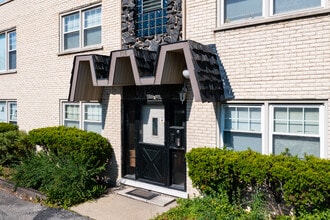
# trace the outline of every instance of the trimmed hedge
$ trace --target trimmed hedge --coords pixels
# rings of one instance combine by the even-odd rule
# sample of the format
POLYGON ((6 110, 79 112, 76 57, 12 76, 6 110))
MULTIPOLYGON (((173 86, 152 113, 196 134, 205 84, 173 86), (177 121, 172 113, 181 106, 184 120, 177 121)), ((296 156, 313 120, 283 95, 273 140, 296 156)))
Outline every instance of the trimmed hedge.
POLYGON ((111 156, 111 146, 107 139, 96 133, 92 132, 88 132, 75 128, 60 126, 50 127, 35 129, 30 131, 28 135, 28 142, 35 146, 40 146, 44 151, 53 153, 58 156, 61 156, 69 154, 82 154, 86 156, 86 161, 87 159, 93 164, 99 164, 101 165, 108 162, 108 161, 111 156))
POLYGON ((18 131, 18 126, 13 124, 9 123, 0 122, 0 133, 2 133, 10 131, 18 131))
MULTIPOLYGON (((0 166, 12 166, 19 163, 22 160, 29 155, 34 152, 34 147, 30 144, 29 144, 27 140, 27 136, 25 132, 16 130, 11 130, 9 129, 5 132, 0 133, 0 166)), ((14 128, 10 126, 6 128, 14 128)))
POLYGON ((189 175, 192 180, 194 186, 201 190, 203 194, 210 195, 223 192, 227 193, 232 202, 238 199, 243 199, 249 192, 264 191, 269 194, 278 206, 293 207, 296 214, 309 213, 326 210, 329 208, 330 200, 330 160, 325 160, 307 156, 305 160, 300 160, 299 158, 286 155, 274 155, 268 156, 257 153, 250 150, 241 152, 236 152, 224 149, 208 148, 195 148, 186 154, 189 170, 189 175))
POLYGON ((16 167, 16 172, 13 177, 18 186, 29 187, 40 191, 46 194, 47 200, 50 204, 66 207, 100 196, 105 191, 107 178, 104 175, 105 168, 111 156, 111 146, 107 139, 98 134, 77 129, 60 126, 58 127, 52 127, 36 129, 30 131, 27 137, 29 144, 40 146, 43 150, 24 160, 20 165, 16 167))

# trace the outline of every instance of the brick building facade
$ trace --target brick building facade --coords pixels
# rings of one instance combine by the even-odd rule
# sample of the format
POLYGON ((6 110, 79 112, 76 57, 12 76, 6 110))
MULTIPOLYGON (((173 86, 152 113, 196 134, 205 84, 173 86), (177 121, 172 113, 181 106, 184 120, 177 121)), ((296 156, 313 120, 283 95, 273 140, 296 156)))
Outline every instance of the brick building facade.
MULTIPOLYGON (((164 98, 166 93, 159 92, 165 110, 165 122, 170 121, 165 127, 165 148, 171 134, 170 127, 182 127, 184 135, 184 152, 199 146, 221 147, 225 146, 239 151, 250 148, 265 154, 279 153, 288 148, 292 153, 301 156, 305 153, 324 158, 330 158, 330 123, 329 119, 330 77, 330 0, 297 1, 261 0, 247 0, 240 3, 225 0, 191 1, 180 0, 156 1, 141 0, 103 1, 98 0, 25 2, 13 0, 0 1, 0 112, 0 121, 17 123, 22 130, 28 131, 35 128, 58 125, 77 126, 83 129, 99 132, 111 142, 114 150, 114 157, 111 169, 113 179, 119 180, 123 183, 185 197, 196 192, 192 187, 186 169, 183 169, 185 177, 181 186, 173 178, 181 173, 171 173, 178 164, 172 164, 172 157, 180 155, 180 151, 164 151, 168 158, 165 179, 154 181, 149 175, 141 176, 142 167, 129 169, 132 150, 126 140, 133 138, 139 150, 140 136, 131 135, 124 121, 134 120, 140 122, 144 120, 142 113, 135 112, 136 117, 129 118, 131 99, 141 111, 150 104, 150 98, 137 103, 138 97, 132 97, 131 93, 142 88, 143 92, 157 99, 157 91, 169 85, 186 86, 186 98, 180 106, 179 91, 176 98, 164 98), (226 77, 233 96, 229 99, 195 101, 198 95, 203 94, 194 46, 203 47, 212 44, 216 45, 217 55, 223 66, 226 77), (82 61, 73 63, 76 57, 102 55, 109 59, 106 81, 92 74, 92 62, 82 61), (156 64, 149 77, 155 77, 155 81, 144 83, 146 78, 140 67, 139 50, 158 53, 156 64), (185 112, 185 119, 177 126, 171 108, 177 108, 185 112), (191 79, 170 80, 187 68, 191 79), (142 12, 149 15, 148 20, 139 20, 142 12), (133 67, 125 72, 127 62, 133 67), (166 63, 158 68, 163 72, 158 73, 157 64, 166 63), (156 83, 159 73, 162 78, 156 83), (78 81, 73 85, 75 75, 78 81), (147 6, 151 1, 155 6, 147 6), (112 65, 116 66, 111 73, 112 65), (83 77, 79 85, 79 77, 83 77), (82 93, 85 89, 88 94, 82 93)), ((160 103, 152 103, 153 108, 160 103)), ((142 128, 133 131, 138 133, 142 128)))

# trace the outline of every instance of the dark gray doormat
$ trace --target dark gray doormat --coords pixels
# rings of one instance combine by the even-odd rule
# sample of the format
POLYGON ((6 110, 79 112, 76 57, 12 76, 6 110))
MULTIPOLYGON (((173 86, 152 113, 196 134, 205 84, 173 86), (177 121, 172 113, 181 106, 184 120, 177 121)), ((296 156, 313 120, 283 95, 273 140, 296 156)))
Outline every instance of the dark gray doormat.
POLYGON ((127 192, 127 194, 149 200, 159 195, 157 194, 147 190, 141 189, 134 189, 134 190, 127 192))
POLYGON ((156 193, 145 189, 128 187, 117 191, 114 192, 117 194, 137 200, 156 205, 160 206, 164 206, 163 207, 175 201, 175 199, 174 197, 156 193))

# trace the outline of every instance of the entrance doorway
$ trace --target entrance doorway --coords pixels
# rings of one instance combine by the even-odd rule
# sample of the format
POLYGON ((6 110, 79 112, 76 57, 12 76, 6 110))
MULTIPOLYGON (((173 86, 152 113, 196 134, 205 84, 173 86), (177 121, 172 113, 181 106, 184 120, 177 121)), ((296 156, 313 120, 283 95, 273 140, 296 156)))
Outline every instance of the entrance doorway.
POLYGON ((186 183, 186 170, 185 153, 186 145, 185 135, 186 113, 186 102, 182 103, 179 99, 179 93, 181 86, 174 86, 133 87, 124 88, 124 95, 123 104, 124 112, 123 135, 123 156, 122 161, 123 169, 123 177, 175 189, 184 191, 186 183))

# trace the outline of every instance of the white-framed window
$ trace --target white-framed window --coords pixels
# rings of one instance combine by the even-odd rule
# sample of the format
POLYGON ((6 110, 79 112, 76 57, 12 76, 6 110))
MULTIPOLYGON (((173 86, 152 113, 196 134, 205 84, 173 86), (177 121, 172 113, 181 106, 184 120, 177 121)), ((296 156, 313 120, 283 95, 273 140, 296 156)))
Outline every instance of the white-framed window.
POLYGON ((63 125, 69 127, 75 127, 83 130, 90 131, 101 134, 102 130, 102 105, 98 103, 86 103, 82 102, 76 103, 67 102, 63 102, 63 107, 62 105, 63 112, 62 116, 63 120, 63 125))
POLYGON ((288 149, 290 154, 298 157, 303 158, 305 154, 323 158, 325 155, 325 125, 324 121, 325 107, 323 104, 299 104, 281 104, 264 102, 266 103, 248 104, 222 104, 220 110, 220 121, 219 125, 220 131, 220 146, 239 151, 244 150, 251 149, 258 152, 268 154, 280 154, 284 152, 288 149))
POLYGON ((0 122, 3 122, 17 124, 17 103, 16 101, 6 100, 0 100, 0 122))
POLYGON ((62 29, 61 46, 62 51, 87 48, 92 46, 96 46, 101 45, 102 37, 101 14, 101 6, 95 6, 97 7, 88 8, 75 11, 61 16, 61 25, 62 29))
POLYGON ((223 122, 221 127, 223 144, 227 148, 239 151, 242 150, 246 150, 249 148, 255 151, 262 153, 262 113, 262 106, 258 105, 224 105, 221 110, 222 114, 222 122, 223 122))
POLYGON ((218 0, 219 9, 220 17, 220 24, 224 24, 228 23, 237 22, 247 21, 247 20, 263 18, 278 15, 282 15, 286 13, 292 13, 296 12, 316 9, 325 7, 326 3, 326 0, 218 0))
POLYGON ((16 69, 16 31, 14 30, 9 30, 11 31, 0 32, 0 73, 16 69))
POLYGON ((317 156, 320 157, 321 153, 321 141, 323 137, 322 133, 323 129, 322 122, 323 124, 323 106, 313 105, 310 106, 306 105, 270 105, 270 117, 271 121, 270 126, 270 143, 272 146, 271 152, 275 154, 279 154, 287 149, 293 155, 298 155, 298 157, 303 158, 304 154, 317 156))

